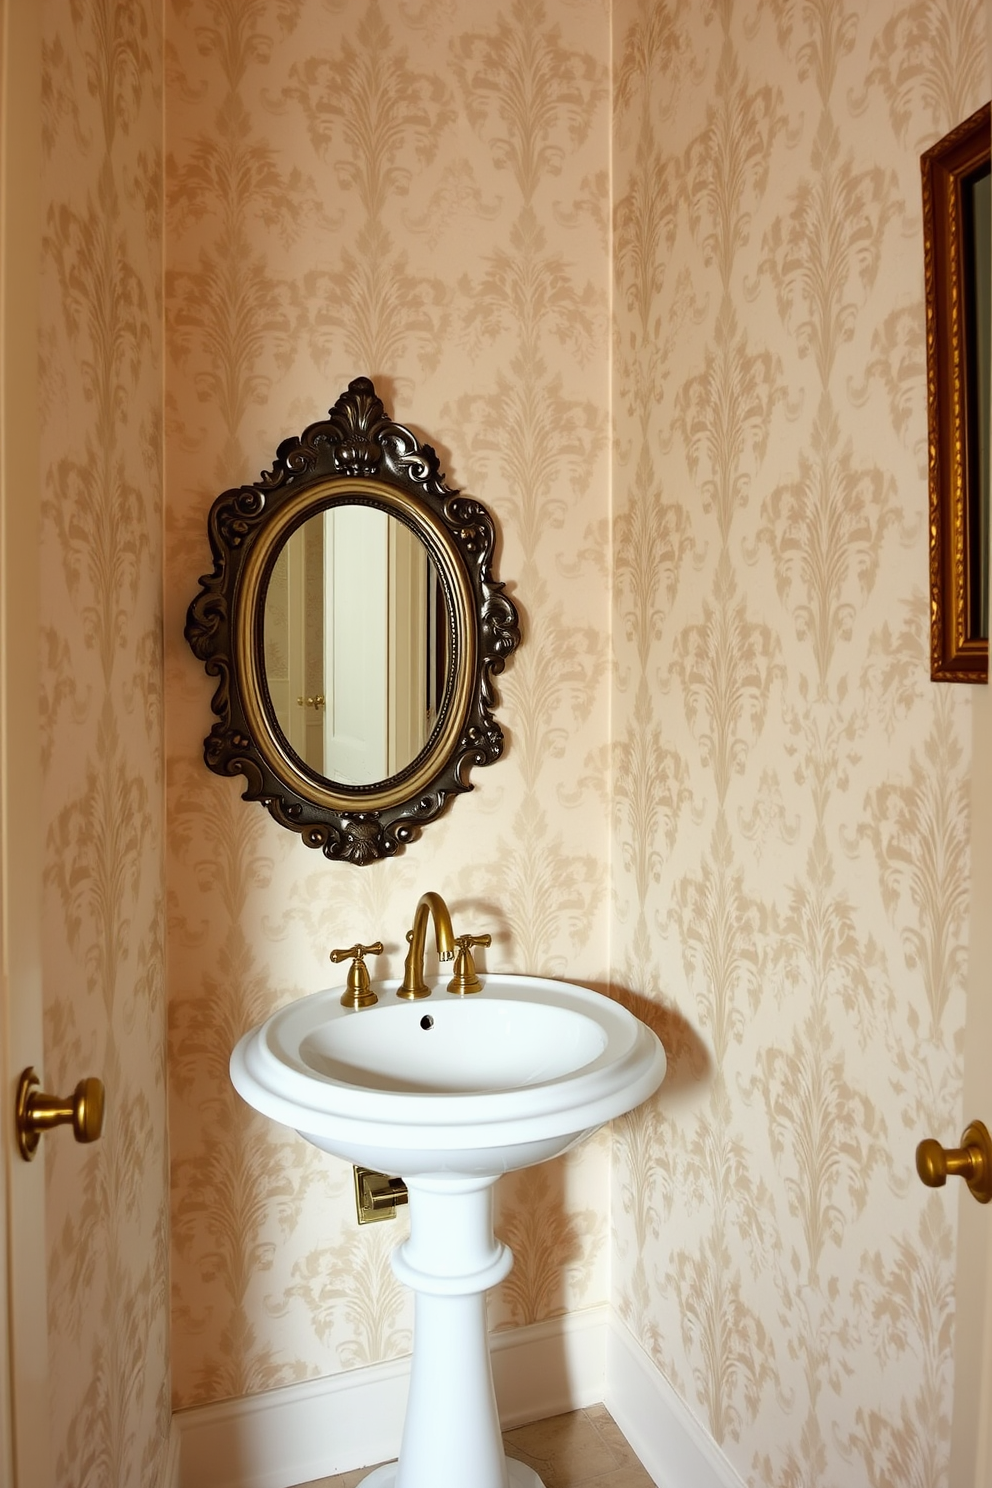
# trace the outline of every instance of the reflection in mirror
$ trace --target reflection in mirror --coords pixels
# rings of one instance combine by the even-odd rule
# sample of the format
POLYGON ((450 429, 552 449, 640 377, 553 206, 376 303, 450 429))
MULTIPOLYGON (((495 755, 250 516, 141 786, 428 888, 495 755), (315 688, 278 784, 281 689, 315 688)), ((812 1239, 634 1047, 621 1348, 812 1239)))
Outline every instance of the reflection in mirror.
POLYGON ((443 592, 425 546, 403 521, 374 506, 343 502, 310 517, 292 532, 278 553, 266 589, 263 630, 265 679, 275 716, 289 745, 316 776, 346 786, 363 786, 390 779, 411 764, 428 744, 438 713, 447 669, 446 620, 443 592))

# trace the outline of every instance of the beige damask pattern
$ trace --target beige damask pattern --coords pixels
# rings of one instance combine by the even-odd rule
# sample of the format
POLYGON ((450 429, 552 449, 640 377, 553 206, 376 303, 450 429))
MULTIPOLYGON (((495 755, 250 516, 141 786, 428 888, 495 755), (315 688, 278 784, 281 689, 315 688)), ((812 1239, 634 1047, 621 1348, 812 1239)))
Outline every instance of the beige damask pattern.
POLYGON ((161 19, 153 5, 105 0, 45 0, 43 7, 43 242, 40 376, 43 396, 41 717, 43 738, 45 1073, 48 1088, 70 1092, 82 1074, 98 1073, 106 1085, 108 1108, 104 1137, 90 1149, 53 1139, 45 1144, 54 1466, 58 1485, 158 1484, 164 1468, 169 1426, 168 1170, 166 1133, 161 633, 162 571, 161 269, 162 265, 161 19))
MULTIPOLYGON (((606 982, 608 910, 607 270, 608 31, 601 7, 534 0, 492 8, 462 0, 423 3, 175 0, 168 7, 167 317, 169 458, 167 664, 175 1401, 189 1405, 390 1358, 409 1350, 413 1310, 384 1262, 395 1228, 355 1229, 350 1170, 247 1111, 230 1089, 225 1062, 236 1037, 281 1001, 329 984, 331 947, 382 936, 388 950, 373 971, 394 974, 418 894, 429 886, 444 892, 460 925, 494 932, 490 966, 567 973, 606 982), (392 415, 437 443, 448 480, 485 500, 503 529, 498 566, 521 610, 527 641, 500 683, 512 765, 477 773, 476 786, 402 858, 359 871, 315 856, 201 764, 210 686, 182 642, 183 614, 207 559, 204 520, 214 494, 267 464, 279 440, 320 415, 357 374, 372 375, 392 415)), ((607 1299, 607 1145, 603 1139, 579 1155, 503 1186, 500 1223, 518 1252, 517 1271, 491 1304, 494 1326, 511 1326, 607 1299)))
POLYGON ((226 1056, 237 1035, 282 1001, 327 984, 329 948, 382 935, 392 973, 418 892, 440 888, 463 923, 495 932, 489 965, 577 976, 612 990, 663 1031, 672 1073, 658 1099, 577 1154, 502 1184, 499 1222, 518 1264, 491 1306, 495 1326, 517 1326, 612 1298, 618 1312, 750 1483, 947 1484, 954 1210, 912 1180, 912 1150, 922 1131, 959 1129, 968 871, 968 692, 928 684, 925 585, 926 467, 918 152, 979 103, 988 85, 979 1, 760 0, 750 7, 671 0, 423 0, 171 0, 167 8, 167 658, 174 1395, 188 1405, 392 1358, 410 1347, 411 1309, 384 1262, 394 1228, 355 1229, 348 1171, 246 1111, 228 1089, 226 1056), (403 857, 362 871, 317 859, 200 762, 209 687, 180 639, 185 609, 205 560, 204 517, 217 490, 256 474, 281 437, 319 416, 354 374, 373 375, 393 415, 436 440, 449 480, 486 500, 504 529, 500 565, 522 614, 525 642, 501 682, 508 757, 403 857))
POLYGON ((615 249, 614 974, 660 1004, 674 1065, 672 1086, 614 1132, 615 1306, 749 1483, 945 1485, 948 1481, 955 1210, 915 1183, 912 1149, 929 1128, 958 1129, 968 897, 969 695, 927 681, 925 573, 926 469, 918 152, 977 106, 988 89, 983 7, 976 3, 854 6, 841 0, 713 7, 635 0, 615 5, 615 249))
POLYGON ((42 722, 44 759, 46 1080, 61 1089, 99 1068, 111 1103, 106 1138, 93 1149, 47 1148, 55 1464, 60 1484, 158 1483, 169 1426, 162 841, 167 842, 174 1399, 210 1401, 404 1354, 413 1317, 385 1262, 396 1227, 355 1228, 348 1171, 245 1110, 228 1088, 226 1055, 239 1034, 281 1001, 326 984, 331 945, 383 935, 392 973, 418 892, 442 889, 463 925, 495 932, 489 965, 573 975, 611 989, 663 1032, 672 1072, 658 1100, 573 1155, 501 1185, 499 1222, 518 1264, 491 1304, 494 1326, 514 1327, 612 1298, 619 1313, 749 1483, 947 1484, 955 1211, 914 1183, 911 1151, 923 1130, 959 1130, 968 876, 968 693, 926 681, 924 376, 918 153, 988 93, 984 16, 978 0, 760 0, 751 7, 672 0, 403 0, 169 0, 164 20, 143 0, 44 0, 42 722), (209 686, 180 639, 184 612, 206 558, 203 519, 216 491, 255 472, 360 371, 373 375, 393 414, 437 442, 449 479, 486 500, 504 528, 500 565, 522 614, 525 643, 501 683, 508 756, 404 857, 360 872, 316 858, 201 765, 209 686), (166 653, 160 655, 162 247, 166 244, 166 653), (160 800, 163 702, 168 709, 168 833, 160 800), (160 216, 162 79, 167 113, 166 219, 160 216))

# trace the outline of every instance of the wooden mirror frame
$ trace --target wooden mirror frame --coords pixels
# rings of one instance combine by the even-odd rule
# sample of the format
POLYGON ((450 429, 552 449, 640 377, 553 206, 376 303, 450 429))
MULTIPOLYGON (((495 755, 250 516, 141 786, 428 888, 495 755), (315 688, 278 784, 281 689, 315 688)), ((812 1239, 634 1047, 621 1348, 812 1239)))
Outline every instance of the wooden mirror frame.
POLYGON ((491 571, 496 529, 484 505, 445 486, 434 450, 388 418, 369 378, 354 379, 323 421, 280 443, 273 466, 256 483, 224 491, 212 505, 207 526, 214 567, 189 607, 184 636, 210 676, 220 678, 210 706, 218 718, 203 745, 206 764, 218 774, 245 776, 243 799, 261 801, 280 824, 301 834, 305 843, 331 858, 363 865, 391 855, 418 835, 421 826, 437 817, 453 794, 470 790, 470 767, 492 764, 502 753, 503 735, 493 716, 495 693, 492 681, 519 642, 517 612, 491 571), (263 626, 266 589, 277 555, 289 535, 316 513, 345 503, 372 506, 402 521, 424 543, 445 597, 449 666, 435 727, 421 754, 389 780, 348 787, 315 774, 291 748, 276 718, 264 671, 263 626))
POLYGON ((990 166, 990 105, 986 105, 921 156, 923 196, 929 446, 929 550, 931 606, 931 680, 985 684, 988 680, 989 639, 975 623, 978 577, 987 571, 980 533, 987 532, 987 511, 983 523, 977 419, 988 414, 976 408, 977 375, 975 368, 978 326, 969 280, 969 185, 990 166))

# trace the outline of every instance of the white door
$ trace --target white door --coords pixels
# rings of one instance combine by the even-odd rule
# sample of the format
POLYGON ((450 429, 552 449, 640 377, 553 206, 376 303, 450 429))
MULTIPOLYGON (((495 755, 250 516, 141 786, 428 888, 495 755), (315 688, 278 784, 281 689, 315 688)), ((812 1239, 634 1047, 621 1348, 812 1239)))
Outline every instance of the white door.
POLYGON ((313 518, 291 534, 274 564, 266 595, 264 631, 265 676, 276 719, 292 749, 319 774, 324 772, 323 720, 323 528, 321 518, 313 518))
POLYGON ((307 568, 304 529, 298 529, 290 538, 285 547, 287 569, 288 687, 288 741, 301 758, 312 764, 307 747, 307 713, 313 710, 308 707, 307 626, 307 568))
POLYGON ((431 701, 428 691, 428 659, 429 567, 426 548, 414 533, 397 520, 389 522, 389 578, 387 608, 388 654, 387 675, 387 768, 389 776, 397 773, 415 759, 426 743, 431 701))
POLYGON ((17 1151, 14 1133, 14 1099, 19 1073, 30 1064, 42 1073, 40 936, 41 872, 38 690, 39 450, 36 370, 38 353, 36 285, 40 252, 37 185, 40 175, 40 7, 31 0, 0 0, 0 459, 0 1044, 4 1076, 0 1133, 3 1143, 4 1184, 0 1196, 0 1260, 5 1280, 0 1295, 5 1343, 0 1364, 0 1479, 14 1488, 48 1488, 52 1480, 47 1424, 48 1390, 43 1161, 25 1162, 17 1151))
POLYGON ((385 512, 352 504, 345 504, 326 511, 324 536, 325 590, 324 692, 326 697, 324 773, 329 779, 354 786, 388 778, 387 700, 389 549, 389 519, 385 512))
MULTIPOLYGON (((955 1359, 950 1488, 992 1488, 992 1204, 979 1205, 960 1183, 957 1198, 959 1209, 958 1263, 955 1284, 955 1359)), ((972 899, 964 1069, 964 1120, 981 1120, 992 1131, 992 684, 971 687, 973 706, 972 753, 972 899)), ((987 0, 988 55, 992 59, 992 0, 987 0)), ((956 1145, 960 1133, 947 1134, 956 1145)))
MULTIPOLYGON (((946 1188, 947 1202, 958 1204, 959 1239, 955 1297, 955 1361, 950 1488, 992 1488, 992 1204, 980 1205, 963 1184, 954 1179, 958 1192, 946 1188)), ((992 1131, 992 687, 973 686, 972 841, 972 907, 969 944, 969 976, 964 1065, 964 1121, 981 1120, 992 1131)), ((936 1134, 944 1146, 957 1145, 961 1132, 936 1134)))
POLYGON ((427 550, 417 536, 400 521, 379 510, 345 503, 324 514, 325 631, 323 657, 326 716, 324 739, 324 775, 345 784, 366 784, 386 779, 406 767, 423 749, 432 719, 429 685, 431 591, 427 550))

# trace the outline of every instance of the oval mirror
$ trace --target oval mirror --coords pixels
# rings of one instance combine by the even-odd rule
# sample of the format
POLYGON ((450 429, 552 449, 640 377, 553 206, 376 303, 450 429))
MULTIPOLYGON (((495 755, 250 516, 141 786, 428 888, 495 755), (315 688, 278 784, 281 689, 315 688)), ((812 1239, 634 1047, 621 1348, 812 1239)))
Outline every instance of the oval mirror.
POLYGON ((491 683, 518 642, 517 613, 491 572, 495 530, 484 506, 444 486, 433 450, 387 418, 370 380, 355 379, 325 420, 280 445, 273 468, 255 484, 223 492, 211 509, 208 531, 215 564, 189 609, 185 637, 210 674, 221 679, 211 704, 218 719, 205 742, 205 762, 218 773, 246 776, 245 798, 263 801, 274 817, 330 857, 364 864, 394 853, 442 810, 451 794, 471 789, 469 769, 494 762, 503 750, 491 683))
POLYGON ((431 740, 444 700, 449 667, 449 608, 437 570, 421 537, 396 516, 379 507, 345 501, 312 514, 283 541, 269 573, 263 608, 264 684, 284 740, 313 776, 347 787, 369 786, 401 774, 420 756, 431 740))

